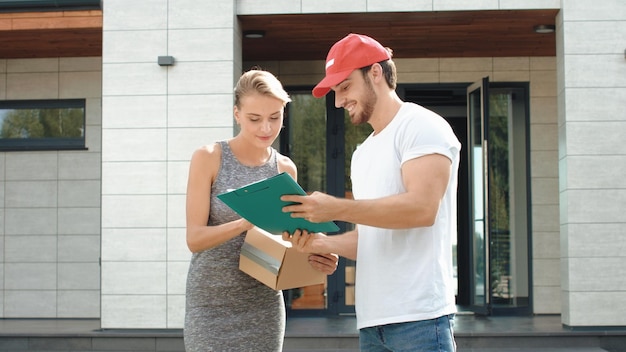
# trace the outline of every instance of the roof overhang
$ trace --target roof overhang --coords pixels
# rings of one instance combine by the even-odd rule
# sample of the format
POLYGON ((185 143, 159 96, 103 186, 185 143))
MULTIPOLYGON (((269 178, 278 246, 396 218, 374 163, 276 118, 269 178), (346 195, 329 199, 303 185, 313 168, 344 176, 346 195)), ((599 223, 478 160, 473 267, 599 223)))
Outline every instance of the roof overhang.
MULTIPOLYGON (((351 32, 368 34, 394 50, 394 58, 478 57, 556 56, 556 33, 538 34, 532 29, 538 25, 554 25, 558 9, 538 10, 459 11, 319 14, 255 15, 239 16, 241 31, 263 30, 265 37, 254 39, 243 38, 243 60, 247 62, 286 60, 323 60, 331 44, 351 32)), ((103 15, 102 10, 85 10, 0 12, 0 59, 17 58, 73 57, 102 56, 102 31, 103 15)))

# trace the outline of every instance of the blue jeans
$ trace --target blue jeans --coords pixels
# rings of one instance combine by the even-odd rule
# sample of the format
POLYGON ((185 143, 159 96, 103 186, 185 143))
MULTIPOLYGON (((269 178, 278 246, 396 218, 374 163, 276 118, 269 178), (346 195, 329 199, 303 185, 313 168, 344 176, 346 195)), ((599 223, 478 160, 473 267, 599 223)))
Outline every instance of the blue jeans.
POLYGON ((360 329, 359 333, 360 351, 365 352, 456 352, 456 346, 453 332, 454 320, 454 314, 444 316, 429 320, 400 323, 377 326, 360 329))

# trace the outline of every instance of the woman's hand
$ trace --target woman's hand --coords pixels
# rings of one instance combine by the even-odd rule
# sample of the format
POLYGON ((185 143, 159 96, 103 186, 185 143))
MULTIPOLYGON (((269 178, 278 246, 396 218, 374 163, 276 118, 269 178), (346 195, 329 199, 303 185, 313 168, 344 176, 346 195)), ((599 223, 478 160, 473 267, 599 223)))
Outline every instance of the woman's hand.
POLYGON ((241 229, 241 232, 245 232, 253 228, 255 226, 244 218, 242 218, 238 220, 234 220, 237 222, 241 229))

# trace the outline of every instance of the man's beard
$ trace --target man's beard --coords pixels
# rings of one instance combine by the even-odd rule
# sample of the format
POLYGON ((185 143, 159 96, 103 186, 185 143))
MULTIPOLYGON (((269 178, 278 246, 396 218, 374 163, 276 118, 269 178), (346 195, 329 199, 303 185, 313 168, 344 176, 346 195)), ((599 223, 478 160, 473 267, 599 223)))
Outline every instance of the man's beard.
POLYGON ((364 79, 366 87, 366 91, 360 99, 362 107, 361 111, 357 113, 351 118, 351 122, 355 125, 363 124, 369 122, 374 110, 374 107, 377 101, 377 96, 375 92, 372 84, 367 74, 364 74, 364 79))

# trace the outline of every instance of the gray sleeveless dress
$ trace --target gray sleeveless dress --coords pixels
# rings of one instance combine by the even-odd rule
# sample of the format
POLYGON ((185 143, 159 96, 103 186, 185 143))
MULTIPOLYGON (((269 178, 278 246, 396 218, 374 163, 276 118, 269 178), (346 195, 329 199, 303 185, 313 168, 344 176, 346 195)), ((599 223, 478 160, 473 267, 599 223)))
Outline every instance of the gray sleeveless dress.
MULTIPOLYGON (((285 309, 282 292, 271 289, 238 269, 239 255, 246 234, 243 233, 219 246, 192 255, 187 279, 184 339, 186 352, 235 351, 273 352, 282 350, 285 325, 285 309)), ((276 150, 272 149, 271 156, 266 164, 256 167, 243 166, 233 154, 227 142, 221 141, 221 166, 211 190, 211 204, 208 225, 217 225, 235 220, 241 217, 216 197, 219 194, 277 174, 276 150)))

